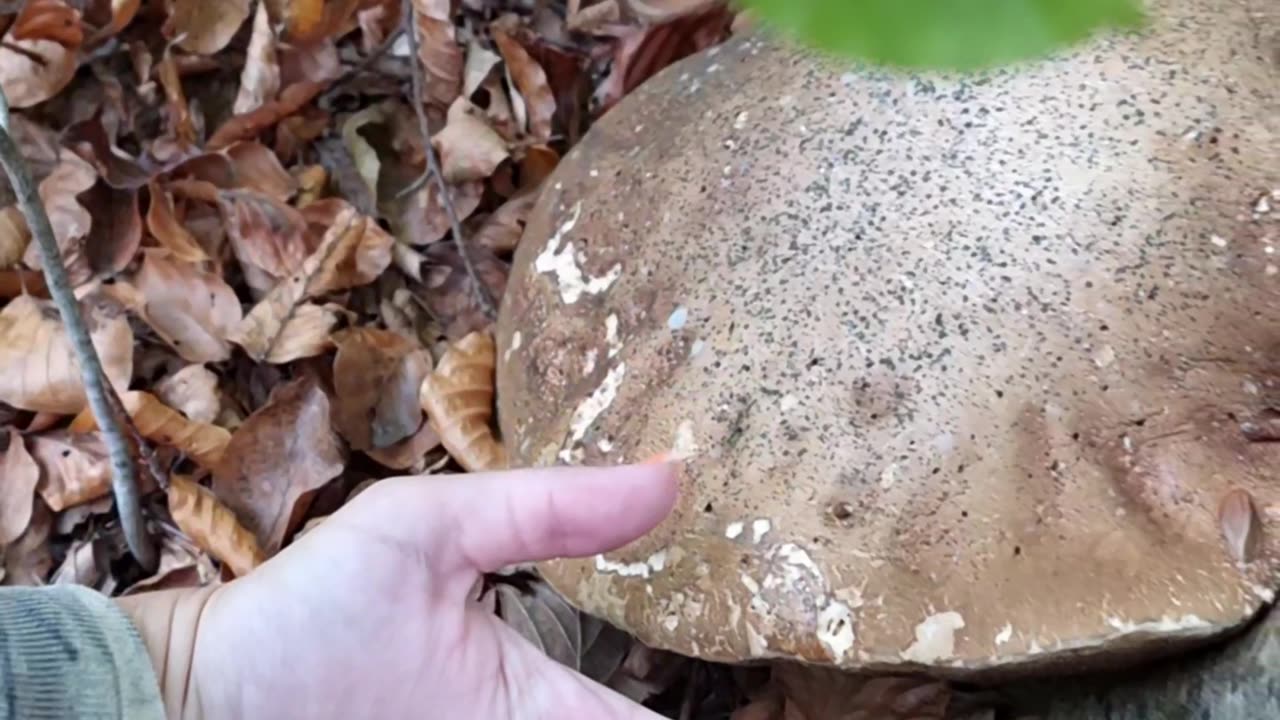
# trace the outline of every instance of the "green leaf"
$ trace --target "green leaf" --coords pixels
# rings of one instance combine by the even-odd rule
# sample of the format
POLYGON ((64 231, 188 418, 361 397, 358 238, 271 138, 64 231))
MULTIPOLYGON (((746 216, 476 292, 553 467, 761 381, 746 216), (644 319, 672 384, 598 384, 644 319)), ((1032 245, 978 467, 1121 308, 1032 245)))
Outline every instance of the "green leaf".
POLYGON ((1142 0, 738 0, 764 24, 818 50, 873 63, 906 69, 973 70, 1037 58, 1084 41, 1098 31, 1136 29, 1143 24, 1142 0))

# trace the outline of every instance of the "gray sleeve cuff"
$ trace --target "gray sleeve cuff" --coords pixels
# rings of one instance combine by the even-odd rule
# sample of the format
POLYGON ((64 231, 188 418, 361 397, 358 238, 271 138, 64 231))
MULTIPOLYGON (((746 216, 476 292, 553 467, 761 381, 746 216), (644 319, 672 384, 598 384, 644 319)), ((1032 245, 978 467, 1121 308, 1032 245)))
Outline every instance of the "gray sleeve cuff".
POLYGON ((73 584, 35 588, 19 587, 0 588, 0 719, 19 718, 24 720, 79 719, 164 720, 164 711, 151 661, 137 631, 127 616, 107 597, 88 588, 73 584))

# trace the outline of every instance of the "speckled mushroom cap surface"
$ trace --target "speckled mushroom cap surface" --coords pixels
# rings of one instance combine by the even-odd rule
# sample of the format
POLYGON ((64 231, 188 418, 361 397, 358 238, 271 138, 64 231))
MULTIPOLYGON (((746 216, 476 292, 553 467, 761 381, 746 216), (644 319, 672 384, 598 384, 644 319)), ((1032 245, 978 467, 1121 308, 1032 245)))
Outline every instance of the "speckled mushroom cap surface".
POLYGON ((684 458, 679 507, 650 535, 613 553, 543 564, 544 573, 571 601, 659 647, 720 661, 784 658, 851 669, 918 669, 965 677, 1168 650, 1240 625, 1272 598, 1280 577, 1280 397, 1280 4, 1266 0, 1167 0, 1151 3, 1152 26, 1141 35, 1103 37, 1054 59, 971 77, 899 74, 844 65, 760 35, 740 37, 668 68, 616 106, 570 152, 545 187, 518 250, 497 330, 499 419, 514 466, 614 465, 673 450, 684 458))

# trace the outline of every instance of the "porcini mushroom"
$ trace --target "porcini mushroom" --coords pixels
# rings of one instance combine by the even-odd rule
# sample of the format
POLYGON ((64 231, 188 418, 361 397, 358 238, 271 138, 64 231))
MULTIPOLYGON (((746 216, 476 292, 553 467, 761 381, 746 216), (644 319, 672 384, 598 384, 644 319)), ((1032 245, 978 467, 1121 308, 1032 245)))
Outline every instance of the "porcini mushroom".
POLYGON ((1273 599, 1280 577, 1280 445, 1280 325, 1280 75, 1276 67, 1280 7, 1258 0, 1155 0, 1145 32, 1101 37, 1056 57, 972 77, 871 70, 812 54, 763 33, 741 36, 671 66, 627 97, 595 125, 549 178, 517 253, 497 329, 499 420, 513 465, 619 464, 669 451, 683 458, 680 506, 657 530, 616 553, 545 563, 541 571, 571 602, 657 647, 721 662, 783 659, 859 672, 917 670, 955 679, 1076 667, 1175 651, 1240 626, 1273 599))

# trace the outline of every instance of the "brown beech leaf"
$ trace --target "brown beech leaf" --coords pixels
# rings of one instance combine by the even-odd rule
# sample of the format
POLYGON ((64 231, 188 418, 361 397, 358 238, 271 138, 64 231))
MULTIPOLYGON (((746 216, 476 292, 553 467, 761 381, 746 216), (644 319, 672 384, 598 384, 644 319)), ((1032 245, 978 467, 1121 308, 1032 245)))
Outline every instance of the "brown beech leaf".
MULTIPOLYGON (((428 268, 422 281, 428 290, 422 298, 432 314, 444 326, 445 334, 451 338, 459 338, 471 332, 487 328, 490 321, 484 310, 478 304, 471 279, 453 243, 438 243, 427 247, 428 268)), ((507 279, 508 266, 485 248, 469 244, 468 254, 473 263, 478 277, 487 287, 492 297, 503 298, 507 279)))
POLYGON ((146 251, 141 269, 133 276, 133 283, 141 295, 142 304, 138 314, 183 360, 196 363, 224 361, 230 357, 231 345, 227 339, 238 326, 243 317, 242 309, 233 289, 218 275, 201 271, 193 265, 172 259, 160 251, 146 251))
MULTIPOLYGON (((131 391, 121 395, 121 402, 141 434, 147 439, 160 445, 177 448, 194 460, 202 467, 210 470, 218 464, 230 440, 231 433, 225 429, 214 425, 192 421, 177 411, 167 406, 152 394, 141 391, 131 391)), ((99 428, 91 411, 87 410, 78 415, 68 428, 73 432, 91 432, 99 428)))
POLYGON ((226 221, 227 235, 234 253, 241 264, 257 268, 275 280, 287 277, 298 269, 313 248, 308 246, 306 234, 306 223, 299 211, 282 202, 260 193, 236 190, 220 192, 219 206, 226 221))
MULTIPOLYGON (((182 77, 171 47, 166 47, 162 53, 160 62, 156 65, 156 74, 165 96, 165 111, 168 135, 161 139, 177 146, 177 156, 185 155, 188 148, 193 148, 197 141, 198 134, 182 82, 182 77)), ((157 144, 153 144, 152 149, 153 154, 168 154, 157 152, 157 144)))
POLYGON ((84 523, 91 517, 97 515, 103 515, 114 511, 114 498, 109 494, 95 500, 71 507, 59 513, 55 521, 54 532, 59 535, 68 535, 73 533, 77 527, 84 523))
POLYGON ((66 87, 74 77, 78 66, 78 48, 68 48, 57 42, 49 40, 23 40, 13 39, 0 46, 0 85, 12 108, 28 108, 39 104, 53 97, 66 87), (33 58, 43 58, 43 64, 33 58))
POLYGON ((339 30, 361 4, 360 0, 285 0, 283 15, 289 39, 304 44, 328 37, 339 30))
POLYGON ((218 378, 212 371, 202 365, 194 364, 185 367, 157 382, 153 389, 155 394, 160 401, 180 412, 195 423, 213 423, 220 414, 222 404, 218 387, 218 378))
POLYGON ((252 31, 242 72, 239 90, 232 107, 234 114, 243 114, 256 110, 266 102, 275 98, 281 87, 280 72, 277 54, 277 41, 270 20, 266 4, 260 3, 256 12, 252 31))
POLYGON ((211 150, 221 149, 241 140, 250 139, 289 116, 296 113, 313 100, 327 85, 323 82, 305 80, 286 86, 276 99, 265 103, 256 109, 247 113, 234 115, 219 126, 206 143, 206 147, 211 150))
POLYGON ((445 180, 451 184, 486 179, 508 156, 506 144, 501 136, 487 123, 478 110, 466 98, 460 97, 449 108, 446 126, 433 139, 433 143, 440 155, 441 167, 445 180))
POLYGON ((28 449, 41 470, 41 477, 37 489, 44 501, 55 512, 98 499, 110 493, 112 476, 106 448, 98 432, 73 433, 64 429, 27 437, 28 449))
POLYGON ((256 536, 244 527, 230 508, 221 502, 213 492, 182 475, 171 475, 168 502, 170 513, 178 527, 200 548, 228 567, 237 576, 245 576, 266 559, 256 536))
POLYGON ((269 556, 280 550, 287 532, 297 526, 317 490, 342 472, 345 460, 339 438, 330 425, 330 405, 328 397, 313 378, 304 376, 277 388, 266 405, 248 417, 233 435, 221 462, 213 474, 213 489, 256 536, 269 556))
POLYGON ((48 541, 52 530, 53 518, 49 508, 42 502, 37 500, 34 505, 30 524, 24 533, 4 551, 3 585, 14 586, 36 586, 45 584, 53 563, 48 541))
POLYGON ((141 0, 110 0, 109 6, 110 14, 93 39, 98 40, 117 34, 127 27, 136 15, 141 5, 141 0))
POLYGON ((122 592, 122 596, 170 589, 207 586, 218 577, 218 572, 207 553, 174 538, 166 536, 162 540, 159 562, 156 572, 150 577, 137 582, 122 592))
POLYGON ((186 51, 200 55, 212 55, 226 47, 250 13, 251 0, 173 0, 171 13, 164 27, 165 36, 177 40, 177 45, 186 51))
POLYGON ((268 148, 260 143, 247 141, 233 144, 223 151, 230 160, 235 174, 235 180, 241 187, 258 192, 280 202, 285 202, 297 192, 298 183, 294 178, 281 164, 278 157, 268 148))
POLYGON ((187 262, 202 262, 208 259, 207 253, 194 236, 177 218, 172 196, 153 180, 148 184, 150 201, 146 220, 148 229, 151 235, 159 244, 170 252, 176 260, 187 262))
POLYGON ((56 42, 70 49, 77 49, 84 41, 80 12, 70 7, 62 0, 28 0, 8 32, 11 37, 18 40, 47 40, 56 42))
POLYGON ((16 205, 12 205, 0 210, 0 268, 10 268, 22 261, 25 252, 31 240, 31 234, 24 215, 16 205))
MULTIPOLYGON (((421 246, 436 242, 444 237, 450 230, 449 221, 436 188, 436 183, 429 183, 403 201, 396 228, 396 237, 401 241, 410 245, 421 246)), ((484 190, 483 182, 476 181, 450 186, 450 194, 459 221, 469 217, 479 206, 484 190)))
POLYGON ((441 360, 439 365, 422 384, 420 395, 421 404, 433 428, 452 457, 469 472, 502 469, 508 465, 505 449, 495 438, 489 423, 493 412, 494 376, 496 348, 492 336, 486 332, 473 332, 450 347, 441 360))
POLYGON ((418 401, 418 392, 423 379, 431 369, 430 354, 394 331, 370 327, 358 327, 341 331, 332 337, 337 349, 333 366, 335 393, 335 425, 353 449, 386 448, 414 434, 422 425, 422 413, 418 401))
POLYGON ((535 139, 544 142, 550 139, 552 132, 552 119, 556 110, 556 100, 543 69, 519 42, 502 30, 493 28, 493 39, 505 62, 513 83, 523 98, 528 113, 527 130, 535 139))
POLYGON ((550 658, 575 671, 579 671, 583 651, 582 640, 582 629, 578 612, 561 597, 542 583, 534 582, 528 594, 506 583, 498 583, 496 587, 500 604, 500 614, 507 623, 533 645, 550 658))
POLYGON ((643 23, 649 25, 656 25, 672 21, 680 18, 699 14, 723 4, 723 0, 618 0, 623 10, 629 15, 638 19, 643 23))
MULTIPOLYGON (((80 203, 79 196, 93 187, 97 179, 97 173, 93 166, 74 153, 65 150, 60 153, 58 163, 50 174, 40 182, 38 192, 47 212, 64 263, 74 285, 79 285, 89 279, 91 272, 83 243, 91 228, 92 217, 87 209, 80 203)), ((25 251, 24 262, 33 269, 42 269, 42 262, 36 243, 30 243, 25 251)))
POLYGON ((325 353, 332 348, 330 334, 339 322, 339 316, 332 307, 303 302, 290 311, 279 315, 272 311, 265 311, 259 315, 249 314, 229 339, 242 347, 253 360, 275 364, 282 364, 303 358, 312 357, 325 353))
MULTIPOLYGON (((66 414, 78 413, 87 403, 82 377, 63 324, 53 303, 24 295, 11 300, 0 312, 0 401, 27 410, 66 414)), ((127 388, 133 368, 133 334, 128 321, 119 304, 96 292, 81 300, 81 311, 109 382, 120 392, 127 388)))
POLYGON ((607 112, 622 98, 659 71, 680 59, 718 43, 728 36, 735 15, 722 2, 703 12, 683 16, 663 24, 641 27, 620 38, 614 49, 609 76, 596 87, 595 93, 601 114, 607 112))
MULTIPOLYGON (((255 359, 263 359, 273 347, 274 340, 285 326, 298 320, 297 311, 305 301, 318 295, 368 284, 384 271, 391 261, 391 250, 394 240, 371 219, 360 214, 346 202, 323 200, 308 206, 305 211, 309 220, 320 218, 327 229, 316 249, 291 276, 279 282, 245 317, 231 339, 239 344, 255 359)), ((317 319, 312 311, 311 320, 317 319)))
POLYGON ((423 420, 415 433, 411 436, 391 446, 384 448, 373 448, 363 451, 376 462, 391 469, 401 471, 412 469, 420 473, 423 469, 422 464, 429 452, 440 446, 440 438, 428 422, 423 420))
POLYGON ((525 191, 534 190, 541 186, 544 180, 552 174, 560 160, 560 155, 553 149, 544 143, 527 147, 519 160, 520 180, 520 190, 525 191))
POLYGON ((492 213, 485 217, 476 231, 467 236, 471 245, 485 249, 492 253, 507 253, 515 250, 523 234, 527 218, 538 198, 538 192, 526 191, 513 197, 492 213))
POLYGON ((50 584, 75 584, 93 587, 103 578, 103 568, 107 565, 106 549, 101 538, 85 541, 74 541, 68 550, 63 562, 50 579, 50 584))
POLYGON ((138 206, 137 191, 112 188, 100 181, 83 198, 83 204, 93 219, 89 232, 84 242, 87 259, 91 271, 96 275, 112 276, 124 270, 137 252, 142 239, 143 225, 138 206))
POLYGON ((33 502, 40 475, 39 467, 26 448, 21 434, 10 427, 8 434, 8 446, 0 460, 0 550, 17 539, 27 528, 31 519, 33 502))
POLYGON ((448 108, 461 92, 465 62, 463 50, 457 42, 455 28, 451 18, 451 0, 412 0, 415 8, 420 41, 419 56, 425 71, 425 101, 435 104, 442 108, 448 108))

